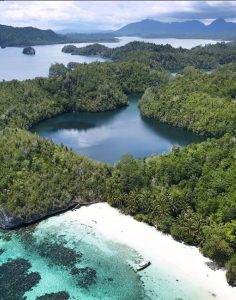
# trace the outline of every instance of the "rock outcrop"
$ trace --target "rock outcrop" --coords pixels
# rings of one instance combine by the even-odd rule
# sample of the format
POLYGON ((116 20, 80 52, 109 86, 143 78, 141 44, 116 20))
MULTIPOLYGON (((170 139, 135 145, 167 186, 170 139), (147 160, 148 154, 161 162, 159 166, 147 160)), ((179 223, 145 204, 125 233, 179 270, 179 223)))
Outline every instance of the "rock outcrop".
POLYGON ((0 206, 0 227, 5 229, 10 228, 8 229, 17 227, 22 224, 22 220, 20 218, 11 216, 11 215, 5 212, 1 205, 0 206))
POLYGON ((52 210, 47 212, 43 212, 36 215, 33 215, 27 218, 22 218, 17 216, 13 216, 13 215, 5 211, 1 205, 0 206, 0 228, 5 229, 12 229, 32 224, 47 218, 54 215, 64 212, 70 209, 77 209, 81 207, 81 206, 85 206, 93 204, 100 202, 99 200, 83 201, 80 197, 75 199, 74 199, 71 203, 65 206, 56 208, 52 210))
POLYGON ((34 48, 30 47, 27 47, 23 49, 23 54, 31 55, 35 55, 36 52, 34 48))
POLYGON ((77 203, 74 203, 64 208, 57 209, 37 215, 38 216, 33 216, 29 218, 25 219, 18 217, 10 215, 0 208, 0 228, 5 229, 12 229, 27 225, 29 225, 37 222, 48 217, 52 216, 65 211, 69 209, 74 207, 77 203))

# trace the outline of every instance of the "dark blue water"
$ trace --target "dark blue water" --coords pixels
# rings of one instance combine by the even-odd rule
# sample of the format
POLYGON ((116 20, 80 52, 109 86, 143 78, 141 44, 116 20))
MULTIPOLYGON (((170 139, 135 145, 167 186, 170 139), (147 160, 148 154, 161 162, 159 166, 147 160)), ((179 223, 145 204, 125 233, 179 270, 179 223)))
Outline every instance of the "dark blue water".
POLYGON ((63 144, 82 154, 97 160, 112 163, 120 159, 123 154, 131 154, 137 158, 147 157, 153 154, 169 152, 174 144, 185 146, 191 143, 202 141, 204 138, 180 128, 161 123, 156 120, 144 119, 140 114, 138 107, 138 101, 141 95, 133 95, 129 97, 129 106, 115 111, 96 113, 81 112, 73 113, 68 113, 43 121, 33 128, 32 131, 37 133, 42 136, 52 140, 58 144, 63 144))

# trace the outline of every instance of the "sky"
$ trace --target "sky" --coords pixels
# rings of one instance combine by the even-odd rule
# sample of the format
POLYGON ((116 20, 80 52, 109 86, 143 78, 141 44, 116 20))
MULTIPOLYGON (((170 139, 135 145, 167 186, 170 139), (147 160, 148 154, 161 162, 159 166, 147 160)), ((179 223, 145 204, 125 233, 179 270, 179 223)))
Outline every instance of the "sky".
POLYGON ((127 24, 149 18, 166 22, 190 20, 193 19, 199 20, 208 25, 213 20, 220 17, 230 21, 236 22, 236 1, 8 1, 0 1, 0 24, 16 26, 20 27, 25 26, 32 26, 44 29, 51 29, 55 30, 72 29, 81 32, 93 32, 101 30, 115 30, 127 24))

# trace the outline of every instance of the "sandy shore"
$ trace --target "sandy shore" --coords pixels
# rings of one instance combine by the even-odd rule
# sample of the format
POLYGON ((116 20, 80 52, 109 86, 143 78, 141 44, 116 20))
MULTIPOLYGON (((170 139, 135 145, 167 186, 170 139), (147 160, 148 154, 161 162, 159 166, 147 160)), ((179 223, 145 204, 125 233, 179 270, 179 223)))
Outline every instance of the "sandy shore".
POLYGON ((107 238, 120 243, 125 244, 139 252, 143 258, 149 260, 154 264, 163 266, 166 270, 170 270, 171 274, 176 273, 176 277, 189 283, 199 290, 202 296, 200 300, 205 299, 236 300, 236 289, 229 286, 225 280, 225 270, 212 270, 205 263, 211 261, 203 256, 196 247, 187 246, 174 240, 171 236, 163 234, 152 227, 140 222, 138 222, 131 217, 123 215, 117 210, 104 203, 99 203, 68 213, 70 218, 79 220, 82 223, 91 226, 102 234, 107 238))

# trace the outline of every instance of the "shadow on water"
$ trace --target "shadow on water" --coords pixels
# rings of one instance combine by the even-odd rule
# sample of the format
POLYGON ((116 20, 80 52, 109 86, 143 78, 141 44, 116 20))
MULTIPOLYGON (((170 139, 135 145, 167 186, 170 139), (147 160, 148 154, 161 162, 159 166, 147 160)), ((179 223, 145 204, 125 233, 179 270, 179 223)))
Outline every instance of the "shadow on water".
POLYGON ((145 125, 146 126, 151 130, 152 130, 154 134, 157 134, 163 138, 172 142, 173 144, 177 144, 181 146, 185 146, 191 143, 201 142, 202 141, 206 140, 206 137, 198 135, 195 134, 185 129, 172 126, 168 124, 161 123, 159 120, 155 119, 150 119, 141 115, 140 117, 145 125))
POLYGON ((123 107, 113 111, 101 112, 71 112, 62 114, 40 122, 32 128, 32 132, 39 132, 43 130, 55 132, 65 129, 86 130, 84 131, 110 123, 115 120, 113 119, 119 118, 119 114, 123 111, 127 109, 127 107, 123 107))

